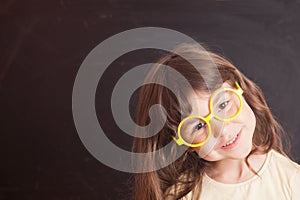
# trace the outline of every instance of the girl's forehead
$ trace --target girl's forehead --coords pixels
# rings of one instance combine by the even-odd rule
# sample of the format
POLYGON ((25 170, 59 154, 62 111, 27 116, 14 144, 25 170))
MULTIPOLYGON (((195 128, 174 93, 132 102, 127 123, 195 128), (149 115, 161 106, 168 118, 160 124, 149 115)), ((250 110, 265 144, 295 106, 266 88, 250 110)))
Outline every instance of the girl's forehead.
MULTIPOLYGON (((198 115, 205 116, 209 114, 210 113, 209 106, 210 101, 211 97, 214 92, 215 91, 201 91, 193 90, 189 95, 188 99, 192 109, 191 115, 198 115)), ((225 82, 217 89, 224 88, 233 88, 226 82, 225 82)))

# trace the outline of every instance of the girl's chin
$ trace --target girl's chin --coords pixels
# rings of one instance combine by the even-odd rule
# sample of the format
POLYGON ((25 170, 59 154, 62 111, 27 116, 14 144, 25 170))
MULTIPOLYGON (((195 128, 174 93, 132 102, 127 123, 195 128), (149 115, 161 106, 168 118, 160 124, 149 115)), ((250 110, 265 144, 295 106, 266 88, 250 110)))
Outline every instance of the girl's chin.
POLYGON ((244 159, 248 156, 251 151, 252 147, 250 145, 249 148, 245 148, 238 150, 240 151, 230 152, 226 152, 215 150, 214 150, 204 157, 203 158, 204 160, 209 161, 220 161, 226 159, 230 159, 235 160, 244 159))

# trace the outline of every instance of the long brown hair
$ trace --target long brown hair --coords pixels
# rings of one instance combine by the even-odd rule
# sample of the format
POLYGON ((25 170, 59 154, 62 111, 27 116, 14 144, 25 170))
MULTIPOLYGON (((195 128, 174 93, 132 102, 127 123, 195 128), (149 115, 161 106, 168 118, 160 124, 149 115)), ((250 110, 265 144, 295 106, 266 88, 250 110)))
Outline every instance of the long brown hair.
MULTIPOLYGON (((167 118, 166 122, 158 134, 148 138, 135 138, 133 146, 133 152, 153 152, 161 148, 172 141, 172 136, 181 120, 183 115, 188 115, 191 111, 190 105, 186 103, 189 87, 183 83, 182 77, 187 80, 194 90, 201 91, 205 91, 217 89, 222 83, 226 81, 233 86, 236 80, 244 91, 243 96, 255 114, 256 120, 256 125, 253 137, 253 149, 247 157, 246 162, 249 168, 252 169, 248 162, 248 158, 255 153, 266 153, 274 149, 285 155, 280 135, 285 134, 282 128, 274 118, 268 106, 261 90, 257 85, 246 77, 232 64, 226 59, 210 51, 199 48, 197 45, 188 44, 184 44, 176 48, 174 52, 162 57, 152 68, 146 77, 146 81, 165 83, 171 84, 174 88, 178 88, 175 92, 159 84, 148 84, 143 86, 140 91, 136 115, 136 121, 138 125, 145 126, 150 123, 149 110, 154 104, 160 104, 164 108, 158 116, 166 114, 167 118), (212 61, 217 68, 222 78, 221 82, 212 70, 211 65, 212 61), (174 70, 162 66, 167 65, 184 76, 179 77, 174 74, 174 70), (193 60, 193 65, 186 60, 193 60), (180 55, 184 55, 185 59, 180 55)), ((136 174, 135 179, 135 186, 134 197, 136 200, 145 199, 179 199, 192 192, 193 198, 198 199, 200 196, 202 179, 204 170, 211 163, 200 158, 195 152, 188 150, 171 164, 159 170, 145 173, 136 174)), ((168 155, 160 155, 164 158, 176 153, 176 148, 181 148, 174 144, 168 155)), ((149 166, 154 165, 154 159, 149 159, 140 166, 149 166)))

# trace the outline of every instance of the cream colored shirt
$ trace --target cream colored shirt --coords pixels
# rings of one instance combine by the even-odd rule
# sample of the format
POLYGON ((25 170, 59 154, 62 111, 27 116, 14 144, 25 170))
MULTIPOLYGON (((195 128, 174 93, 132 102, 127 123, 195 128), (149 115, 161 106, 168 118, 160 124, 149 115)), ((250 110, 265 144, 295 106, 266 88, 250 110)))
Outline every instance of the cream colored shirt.
MULTIPOLYGON (((258 171, 259 176, 254 176, 250 179, 244 182, 235 184, 226 184, 218 182, 210 178, 206 174, 203 178, 202 190, 201 195, 201 200, 266 200, 300 200, 300 167, 297 163, 293 162, 276 151, 272 150, 268 154, 265 162, 263 166, 259 172, 258 171)), ((186 199, 191 199, 191 194, 188 194, 186 199)))

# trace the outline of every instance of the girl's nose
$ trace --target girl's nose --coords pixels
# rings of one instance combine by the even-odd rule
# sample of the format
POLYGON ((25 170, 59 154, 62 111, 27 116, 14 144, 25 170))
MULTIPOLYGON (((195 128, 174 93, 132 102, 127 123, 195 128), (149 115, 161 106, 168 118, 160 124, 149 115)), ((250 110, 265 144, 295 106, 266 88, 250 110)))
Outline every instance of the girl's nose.
POLYGON ((212 133, 215 138, 222 137, 224 137, 229 130, 230 128, 230 122, 226 122, 217 120, 215 119, 213 119, 210 121, 211 125, 212 133))

